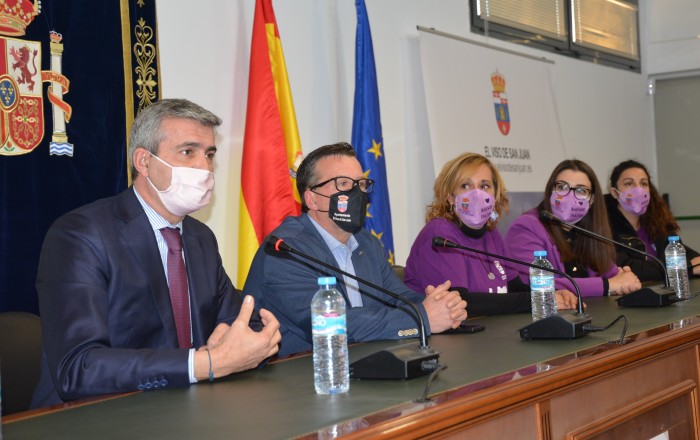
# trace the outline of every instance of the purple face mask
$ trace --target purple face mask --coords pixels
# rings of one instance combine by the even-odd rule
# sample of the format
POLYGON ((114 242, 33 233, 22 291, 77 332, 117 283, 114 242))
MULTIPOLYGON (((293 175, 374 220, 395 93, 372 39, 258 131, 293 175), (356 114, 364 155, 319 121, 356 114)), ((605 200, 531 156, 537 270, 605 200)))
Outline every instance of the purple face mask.
POLYGON ((650 201, 650 195, 648 191, 641 187, 633 187, 633 188, 620 191, 616 189, 618 196, 618 201, 624 210, 630 213, 638 216, 643 215, 646 211, 650 201))
POLYGON ((474 189, 462 193, 455 197, 455 212, 464 224, 473 229, 479 229, 485 225, 492 216, 494 209, 494 201, 495 197, 485 191, 478 189, 474 189))
POLYGON ((575 198, 573 190, 564 196, 559 195, 555 192, 552 193, 550 197, 551 210, 554 215, 561 220, 568 223, 576 223, 586 215, 589 209, 589 201, 575 198))

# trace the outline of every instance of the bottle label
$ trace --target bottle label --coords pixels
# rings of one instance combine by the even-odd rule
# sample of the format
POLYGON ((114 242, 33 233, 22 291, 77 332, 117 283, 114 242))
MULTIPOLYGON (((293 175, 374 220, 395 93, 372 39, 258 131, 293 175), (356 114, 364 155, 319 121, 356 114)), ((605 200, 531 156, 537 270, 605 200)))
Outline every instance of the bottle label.
POLYGON ((326 315, 317 315, 313 317, 312 324, 312 333, 317 336, 346 335, 346 316, 344 315, 339 316, 336 314, 328 314, 326 315))
POLYGON ((686 261, 684 256, 676 255, 670 255, 666 257, 666 263, 667 269, 683 269, 687 267, 686 261))
POLYGON ((554 290, 554 278, 550 276, 531 276, 530 280, 531 290, 554 290))

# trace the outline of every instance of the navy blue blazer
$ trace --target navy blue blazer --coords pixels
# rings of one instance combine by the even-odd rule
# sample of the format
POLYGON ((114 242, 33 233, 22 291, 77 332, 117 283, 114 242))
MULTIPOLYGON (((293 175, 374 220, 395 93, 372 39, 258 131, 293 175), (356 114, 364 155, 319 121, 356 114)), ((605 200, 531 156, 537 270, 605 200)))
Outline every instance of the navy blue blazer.
MULTIPOLYGON (((280 322, 282 339, 279 354, 283 356, 312 349, 310 302, 318 289, 317 278, 323 276, 335 276, 338 280, 338 289, 349 303, 342 276, 291 254, 267 255, 263 244, 256 253, 243 291, 255 297, 257 305, 271 311, 280 322)), ((347 328, 349 342, 416 337, 418 322, 412 309, 403 303, 387 295, 359 283, 364 307, 347 308, 347 328)), ((429 326, 428 318, 421 303, 425 296, 408 289, 396 276, 379 241, 364 229, 355 235, 359 245, 351 256, 356 275, 397 294, 401 295, 417 304, 425 322, 429 326)), ((270 234, 284 239, 291 247, 337 267, 337 262, 306 213, 296 217, 288 217, 270 234)))
MULTIPOLYGON (((129 188, 119 195, 97 201, 62 216, 50 228, 43 243, 36 285, 38 293, 43 335, 42 373, 31 407, 44 406, 93 395, 137 390, 189 385, 188 350, 179 349, 167 282, 153 230, 133 190, 129 188)), ((239 311, 242 298, 224 271, 213 232, 205 225, 189 216, 183 220, 183 246, 189 280, 193 347, 203 346, 218 322, 233 322, 239 311)))

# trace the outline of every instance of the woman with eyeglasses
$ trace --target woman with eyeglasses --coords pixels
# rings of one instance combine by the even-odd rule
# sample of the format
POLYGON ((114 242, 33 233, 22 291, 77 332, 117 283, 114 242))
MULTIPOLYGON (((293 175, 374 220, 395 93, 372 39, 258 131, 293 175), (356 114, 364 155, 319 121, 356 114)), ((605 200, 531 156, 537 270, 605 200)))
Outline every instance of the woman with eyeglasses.
MULTIPOLYGON (((445 164, 434 184, 435 199, 427 208, 426 224, 414 242, 406 264, 404 281, 406 285, 416 291, 423 292, 428 285, 435 285, 450 279, 453 290, 458 290, 467 303, 467 310, 470 316, 523 312, 529 312, 531 304, 529 286, 521 281, 516 270, 506 261, 465 250, 433 247, 433 237, 441 237, 464 246, 500 255, 507 255, 501 234, 496 227, 499 217, 505 214, 508 204, 504 182, 493 164, 484 156, 474 153, 465 153, 445 164)), ((574 309, 577 304, 577 297, 569 291, 561 290, 556 293, 558 309, 574 309)))
MULTIPOLYGON (((652 254, 664 261, 664 251, 670 235, 678 235, 680 228, 669 208, 651 181, 646 167, 637 161, 627 160, 617 165, 610 174, 609 193, 605 197, 611 229, 614 239, 635 248, 652 254)), ((641 281, 664 281, 665 276, 658 264, 637 253, 618 247, 616 264, 629 266, 641 281)), ((694 250, 685 245, 689 273, 700 276, 700 266, 691 267, 700 263, 700 254, 694 250)))
MULTIPOLYGON (((640 289, 642 284, 629 267, 618 267, 615 263, 615 250, 613 245, 585 235, 554 221, 540 217, 543 211, 549 212, 564 222, 571 223, 606 237, 611 237, 601 186, 593 170, 585 163, 579 160, 564 160, 554 170, 546 184, 543 201, 534 209, 526 212, 516 219, 509 228, 506 237, 507 246, 512 257, 532 262, 534 250, 547 250, 547 258, 555 268, 575 278, 583 296, 620 295, 640 289)), ((554 275, 557 288, 575 289, 570 282, 564 278, 554 275)), ((529 272, 526 267, 518 269, 523 280, 529 279, 529 272)))

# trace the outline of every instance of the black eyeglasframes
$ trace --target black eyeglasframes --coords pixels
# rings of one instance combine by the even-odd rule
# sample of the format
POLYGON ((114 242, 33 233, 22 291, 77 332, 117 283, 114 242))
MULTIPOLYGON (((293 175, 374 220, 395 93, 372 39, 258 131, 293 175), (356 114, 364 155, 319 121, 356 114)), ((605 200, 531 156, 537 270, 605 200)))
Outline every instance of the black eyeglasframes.
POLYGON ((589 200, 592 194, 592 190, 584 186, 579 186, 573 187, 566 182, 562 181, 557 181, 554 185, 554 192, 561 196, 567 196, 573 189, 575 198, 582 200, 589 200))
POLYGON ((348 177, 343 176, 339 176, 327 180, 317 184, 311 187, 312 190, 318 188, 327 184, 332 181, 334 182, 335 186, 338 191, 348 191, 352 189, 356 184, 362 192, 367 193, 371 193, 374 187, 374 181, 370 179, 365 178, 356 180, 348 177))

